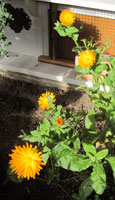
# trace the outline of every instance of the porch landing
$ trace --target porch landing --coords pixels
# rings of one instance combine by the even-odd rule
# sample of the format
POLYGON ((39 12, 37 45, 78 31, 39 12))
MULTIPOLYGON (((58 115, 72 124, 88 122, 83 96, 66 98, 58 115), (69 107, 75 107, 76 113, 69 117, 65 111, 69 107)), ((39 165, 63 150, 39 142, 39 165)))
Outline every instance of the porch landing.
POLYGON ((30 82, 37 83, 41 85, 45 85, 53 87, 57 87, 64 90, 68 88, 75 87, 79 85, 85 85, 90 84, 89 81, 77 80, 76 78, 76 74, 74 69, 57 65, 40 62, 36 59, 38 58, 29 55, 25 55, 23 54, 10 52, 10 56, 8 57, 1 57, 0 60, 0 74, 1 74, 7 77, 16 79, 20 80, 24 80, 30 82))

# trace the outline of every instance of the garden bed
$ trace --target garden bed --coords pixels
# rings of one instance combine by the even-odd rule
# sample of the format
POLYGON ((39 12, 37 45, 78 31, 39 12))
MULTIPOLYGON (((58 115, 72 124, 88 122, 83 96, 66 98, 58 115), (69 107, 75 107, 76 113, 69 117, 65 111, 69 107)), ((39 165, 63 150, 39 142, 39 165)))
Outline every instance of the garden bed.
MULTIPOLYGON (((87 111, 92 107, 92 103, 91 103, 87 94, 81 91, 75 91, 74 89, 66 91, 60 90, 56 88, 46 87, 42 87, 36 84, 28 83, 27 82, 8 79, 9 78, 0 77, 0 159, 0 172, 1 176, 0 181, 0 199, 15 200, 30 200, 44 199, 57 200, 63 200, 70 199, 73 192, 77 193, 80 184, 84 179, 86 175, 83 170, 82 177, 77 173, 61 169, 61 178, 66 180, 56 184, 48 185, 41 179, 44 177, 44 173, 47 174, 47 166, 43 167, 44 169, 42 170, 38 179, 28 181, 26 180, 20 183, 15 182, 11 181, 11 179, 7 177, 7 172, 9 157, 8 155, 14 147, 16 145, 26 144, 24 143, 26 142, 17 137, 21 134, 21 130, 23 130, 29 134, 29 132, 35 129, 40 121, 42 120, 43 116, 42 114, 43 112, 38 106, 37 102, 40 95, 44 92, 49 91, 53 92, 56 96, 56 104, 60 104, 67 108, 72 107, 76 112, 81 110, 82 108, 87 111)), ((107 175, 108 187, 100 198, 102 200, 110 200, 115 199, 115 193, 113 179, 111 169, 110 171, 107 167, 106 171, 107 175)), ((96 198, 95 194, 93 193, 88 199, 92 200, 96 198)))

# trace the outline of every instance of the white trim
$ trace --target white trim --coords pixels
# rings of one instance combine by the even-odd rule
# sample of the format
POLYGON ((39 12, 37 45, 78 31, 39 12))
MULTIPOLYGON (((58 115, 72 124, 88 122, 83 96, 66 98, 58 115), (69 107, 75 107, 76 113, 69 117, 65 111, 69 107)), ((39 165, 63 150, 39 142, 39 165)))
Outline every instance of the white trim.
POLYGON ((106 10, 115 12, 115 0, 70 0, 72 1, 68 0, 34 0, 36 1, 47 2, 52 3, 63 4, 67 5, 76 6, 90 8, 102 10, 106 10))
MULTIPOLYGON (((49 39, 48 24, 48 11, 49 5, 46 3, 39 3, 39 16, 42 22, 42 37, 41 35, 42 41, 42 55, 46 55, 49 56, 49 39)), ((39 31, 38 34, 39 36, 39 31)))
POLYGON ((81 15, 85 14, 86 15, 99 17, 111 19, 115 19, 115 12, 108 11, 95 9, 91 8, 93 9, 81 7, 71 6, 71 7, 67 5, 58 5, 58 10, 60 10, 60 11, 64 9, 70 9, 74 12, 78 14, 83 14, 81 15))

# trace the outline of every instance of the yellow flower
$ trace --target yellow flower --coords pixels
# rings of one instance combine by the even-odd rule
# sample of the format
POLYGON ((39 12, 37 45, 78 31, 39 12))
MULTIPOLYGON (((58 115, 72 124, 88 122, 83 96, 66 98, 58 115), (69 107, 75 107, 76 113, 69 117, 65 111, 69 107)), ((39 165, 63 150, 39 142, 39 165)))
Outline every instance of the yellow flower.
POLYGON ((62 126, 63 124, 63 119, 62 118, 58 118, 56 121, 56 123, 58 126, 62 126))
POLYGON ((51 99, 54 103, 56 101, 55 96, 52 92, 45 92, 47 93, 43 93, 38 100, 38 105, 39 103, 40 108, 47 110, 52 106, 49 105, 48 98, 47 98, 49 94, 51 99))
POLYGON ((38 176, 41 169, 42 169, 41 165, 45 165, 45 163, 43 163, 42 156, 41 157, 42 152, 36 152, 37 147, 36 145, 33 149, 31 144, 30 147, 28 143, 25 143, 27 144, 22 146, 24 147, 19 146, 15 146, 15 149, 12 150, 13 153, 9 154, 9 155, 11 158, 10 162, 9 160, 10 168, 13 170, 10 172, 15 172, 13 173, 17 174, 18 178, 27 178, 28 181, 31 178, 35 179, 35 175, 38 174, 38 176))
POLYGON ((90 50, 86 50, 81 53, 80 54, 78 58, 78 63, 81 67, 85 68, 89 68, 93 66, 96 62, 96 53, 94 51, 90 50))
POLYGON ((71 25, 75 22, 76 18, 77 17, 75 13, 68 9, 66 9, 64 10, 60 13, 59 19, 60 21, 63 25, 71 25))

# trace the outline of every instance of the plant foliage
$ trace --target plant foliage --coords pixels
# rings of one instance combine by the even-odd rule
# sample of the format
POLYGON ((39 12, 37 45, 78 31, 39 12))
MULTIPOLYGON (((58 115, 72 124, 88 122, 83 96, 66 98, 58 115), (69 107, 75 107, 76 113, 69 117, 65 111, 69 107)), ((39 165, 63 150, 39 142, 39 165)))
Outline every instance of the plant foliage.
MULTIPOLYGON (((93 86, 91 87, 83 86, 77 87, 85 90, 88 94, 91 100, 94 105, 88 113, 83 112, 85 111, 75 113, 72 109, 68 110, 63 108, 62 105, 55 105, 50 96, 51 95, 47 95, 47 100, 51 108, 43 111, 43 120, 36 129, 27 134, 23 130, 23 134, 19 136, 21 138, 26 141, 38 143, 39 149, 42 153, 43 160, 47 165, 47 173, 46 180, 48 184, 56 183, 59 187, 60 179, 59 168, 78 173, 82 180, 81 172, 88 172, 82 181, 78 191, 72 195, 72 199, 85 200, 90 196, 92 192, 96 193, 95 199, 100 199, 98 195, 102 195, 107 187, 107 179, 106 168, 110 167, 113 174, 113 179, 115 179, 115 57, 112 57, 105 60, 103 58, 103 54, 108 45, 103 44, 103 49, 98 48, 97 45, 93 44, 91 39, 89 43, 86 39, 82 39, 85 48, 90 49, 95 49, 97 57, 96 62, 94 66, 90 68, 84 68, 77 66, 78 71, 84 74, 88 73, 92 74, 93 78, 93 86), (101 122, 101 129, 97 127, 99 122, 101 122), (107 73, 103 73, 105 69, 107 73), (107 64, 110 63, 111 67, 107 64)), ((55 28, 61 36, 76 37, 75 39, 77 42, 79 30, 71 25, 67 26, 57 22, 55 28)), ((44 100, 43 95, 42 96, 42 100, 44 100)), ((78 49, 82 51, 82 48, 78 49)), ((46 104, 46 98, 45 101, 46 104)))
POLYGON ((6 25, 7 19, 12 19, 12 16, 8 13, 6 8, 5 7, 5 2, 4 2, 1 0, 0 1, 0 56, 3 55, 9 56, 8 55, 7 47, 10 45, 10 42, 8 41, 6 36, 5 35, 5 31, 4 29, 6 25))

